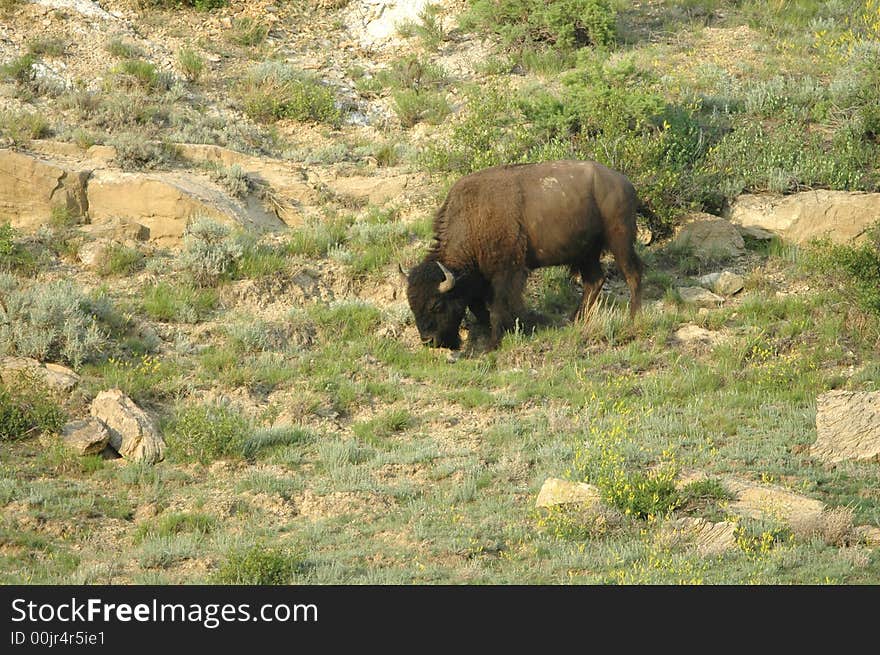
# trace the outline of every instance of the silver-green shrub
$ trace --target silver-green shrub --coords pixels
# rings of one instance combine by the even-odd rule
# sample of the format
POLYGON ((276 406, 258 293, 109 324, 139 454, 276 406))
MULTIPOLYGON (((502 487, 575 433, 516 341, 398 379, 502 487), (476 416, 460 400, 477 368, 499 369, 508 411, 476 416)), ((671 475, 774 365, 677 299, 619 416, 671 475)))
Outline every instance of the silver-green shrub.
POLYGON ((244 249, 242 244, 232 233, 230 228, 206 217, 202 217, 195 220, 188 226, 183 238, 184 246, 180 261, 184 270, 191 274, 194 282, 201 286, 213 286, 232 273, 237 261, 242 257, 244 249))
POLYGON ((100 323, 99 316, 103 309, 86 296, 72 283, 64 279, 45 283, 32 283, 6 273, 0 273, 0 354, 7 354, 31 357, 42 361, 62 360, 76 367, 82 363, 99 355, 107 341, 107 336, 100 323))

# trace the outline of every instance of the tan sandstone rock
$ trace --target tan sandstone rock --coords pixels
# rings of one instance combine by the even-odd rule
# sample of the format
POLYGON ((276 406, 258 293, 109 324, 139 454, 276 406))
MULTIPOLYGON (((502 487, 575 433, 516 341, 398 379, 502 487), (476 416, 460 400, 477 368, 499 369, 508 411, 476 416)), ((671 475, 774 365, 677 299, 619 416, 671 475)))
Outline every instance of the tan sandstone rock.
POLYGON ((9 218, 13 226, 20 228, 33 228, 46 223, 55 207, 68 209, 73 216, 82 216, 87 212, 86 186, 91 171, 72 170, 31 155, 6 149, 0 149, 0 215, 9 218))
POLYGON ((101 453, 108 444, 110 439, 110 432, 103 422, 94 417, 69 422, 62 428, 61 437, 65 444, 78 454, 83 456, 101 453))
POLYGON ((823 460, 831 462, 838 462, 844 460, 864 460, 880 457, 880 391, 866 392, 835 390, 820 395, 817 399, 816 424, 817 438, 810 450, 810 454, 823 460))
POLYGON ((803 244, 814 238, 827 237, 838 244, 857 241, 863 237, 867 228, 880 220, 880 193, 815 190, 782 196, 769 194, 745 194, 738 197, 731 205, 727 214, 731 222, 744 228, 768 231, 796 244, 803 244))
POLYGON ((598 488, 587 483, 575 482, 557 478, 548 478, 543 484, 536 500, 535 507, 547 507, 573 503, 594 506, 598 506, 602 500, 598 488))
POLYGON ((5 384, 15 384, 22 375, 30 376, 44 384, 50 389, 57 392, 68 393, 73 390, 80 381, 80 377, 72 370, 62 365, 50 363, 44 364, 34 359, 22 357, 7 356, 0 358, 0 380, 5 384))
POLYGON ((694 256, 703 261, 722 258, 735 257, 744 253, 745 249, 745 243, 742 236, 736 226, 726 219, 705 213, 697 212, 685 217, 672 242, 672 246, 690 249, 694 256))
POLYGON ((98 394, 93 401, 90 408, 90 414, 104 422, 108 427, 110 434, 109 444, 123 457, 130 460, 152 464, 164 459, 166 444, 154 420, 119 389, 112 389, 98 394))

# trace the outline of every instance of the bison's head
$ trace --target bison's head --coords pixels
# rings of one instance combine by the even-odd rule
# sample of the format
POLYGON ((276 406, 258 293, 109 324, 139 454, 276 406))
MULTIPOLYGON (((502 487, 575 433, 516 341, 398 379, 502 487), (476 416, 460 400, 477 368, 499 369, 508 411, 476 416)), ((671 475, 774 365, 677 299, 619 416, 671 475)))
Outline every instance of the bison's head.
POLYGON ((407 294, 409 305, 414 315, 422 343, 429 346, 449 348, 455 350, 461 347, 459 329, 468 304, 455 288, 455 277, 446 267, 436 261, 428 261, 413 267, 408 274, 404 273, 407 278, 407 294))

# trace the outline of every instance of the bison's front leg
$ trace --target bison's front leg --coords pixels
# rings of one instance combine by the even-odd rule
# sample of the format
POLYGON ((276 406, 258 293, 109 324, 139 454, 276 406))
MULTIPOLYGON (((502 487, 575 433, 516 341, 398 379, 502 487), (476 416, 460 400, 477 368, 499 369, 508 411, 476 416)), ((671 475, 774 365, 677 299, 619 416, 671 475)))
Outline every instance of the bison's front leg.
POLYGON ((487 350, 493 350, 498 347, 505 332, 513 327, 515 319, 522 315, 523 304, 522 296, 528 272, 521 270, 496 274, 491 280, 493 295, 492 303, 489 310, 491 333, 487 350))

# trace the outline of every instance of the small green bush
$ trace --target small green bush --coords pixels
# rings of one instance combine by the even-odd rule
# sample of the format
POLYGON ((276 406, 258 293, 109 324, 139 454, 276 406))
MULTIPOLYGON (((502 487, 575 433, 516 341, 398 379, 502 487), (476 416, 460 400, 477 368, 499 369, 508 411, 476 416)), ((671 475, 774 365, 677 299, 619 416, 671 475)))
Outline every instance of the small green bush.
POLYGON ((0 66, 0 77, 11 80, 22 86, 30 85, 35 79, 34 65, 37 61, 37 57, 33 54, 29 53, 13 59, 8 62, 0 66))
POLYGON ((30 436, 35 436, 42 432, 55 433, 60 431, 66 420, 65 412, 55 399, 50 396, 40 382, 26 375, 22 375, 13 385, 0 382, 0 441, 10 441, 24 439, 30 436))
POLYGON ((196 285, 204 287, 214 286, 231 275, 235 268, 236 262, 243 256, 243 248, 241 243, 228 227, 202 216, 188 225, 183 237, 184 249, 180 258, 181 267, 189 274, 196 285))
POLYGON ((856 245, 836 244, 827 239, 813 241, 807 251, 806 263, 827 275, 841 286, 848 297, 865 311, 880 317, 880 222, 868 232, 869 239, 856 245))
POLYGON ((246 549, 234 551, 227 556, 226 560, 213 575, 214 582, 221 584, 254 585, 282 585, 291 584, 304 568, 303 556, 287 549, 274 548, 261 545, 254 545, 246 549))
POLYGON ((169 166, 177 157, 177 152, 173 144, 160 140, 154 140, 144 133, 135 131, 118 133, 107 142, 116 149, 116 160, 123 169, 130 170, 152 169, 169 166))
POLYGON ((227 456, 241 457, 245 443, 253 431, 250 421, 237 410, 226 404, 212 403, 180 408, 164 431, 169 447, 175 458, 183 460, 193 459, 205 463, 227 456))
POLYGON ((128 85, 140 88, 149 92, 155 91, 161 87, 168 88, 168 83, 159 72, 154 64, 140 59, 126 59, 111 69, 111 73, 116 80, 128 85))
POLYGON ((236 87, 236 92, 242 103, 245 112, 253 119, 266 122, 283 118, 290 118, 302 121, 324 122, 337 127, 341 122, 342 113, 336 106, 332 91, 314 78, 286 64, 278 62, 267 62, 251 70, 236 87))
POLYGON ((88 298, 69 280, 61 280, 44 283, 31 283, 5 273, 0 273, 0 353, 21 355, 44 361, 63 360, 77 368, 82 362, 100 357, 107 339, 106 324, 100 318, 107 312, 98 303, 88 298))
POLYGON ((242 17, 233 20, 231 33, 228 35, 228 39, 234 43, 243 46, 253 46, 258 45, 264 42, 268 36, 269 30, 268 26, 250 17, 242 17))
POLYGON ((144 54, 142 49, 135 44, 118 38, 112 38, 105 45, 105 49, 111 56, 122 59, 136 59, 144 54))
POLYGON ((306 220, 302 225, 291 230, 288 243, 285 248, 288 253, 295 255, 302 255, 308 257, 324 257, 334 248, 345 242, 351 221, 350 217, 338 215, 333 215, 323 220, 311 218, 306 220))
POLYGON ((222 186, 233 196, 239 198, 243 198, 253 191, 255 187, 254 183, 244 169, 236 163, 228 167, 218 167, 212 170, 210 174, 213 180, 222 186))
POLYGON ((460 21, 465 29, 478 29, 495 34, 508 49, 521 51, 546 46, 563 51, 588 45, 606 47, 614 44, 616 13, 610 0, 557 0, 551 3, 540 0, 471 0, 471 8, 460 21))
POLYGON ((401 90, 393 93, 394 108, 403 127, 408 128, 412 127, 419 122, 424 120, 432 124, 439 124, 449 114, 451 110, 446 99, 442 94, 427 92, 420 92, 409 90, 401 90))
POLYGON ((193 50, 185 47, 179 50, 177 54, 177 58, 178 66, 187 82, 196 83, 201 76, 203 72, 205 64, 204 59, 193 50))
POLYGON ((169 537, 183 533, 193 533, 203 535, 211 533, 215 527, 217 522, 213 516, 200 513, 170 513, 153 520, 140 524, 134 534, 134 543, 139 543, 148 538, 169 537))
POLYGON ((145 260, 145 256, 140 250, 117 243, 112 243, 105 249, 99 262, 97 270, 98 274, 105 277, 110 276, 128 276, 144 268, 145 260))
POLYGON ((5 112, 0 115, 0 133, 11 139, 13 143, 20 144, 32 139, 44 139, 52 134, 50 124, 44 115, 36 112, 17 112, 9 113, 5 112))
POLYGON ((12 271, 27 274, 33 274, 39 267, 39 260, 32 250, 18 241, 18 232, 8 223, 0 224, 0 271, 12 271))

